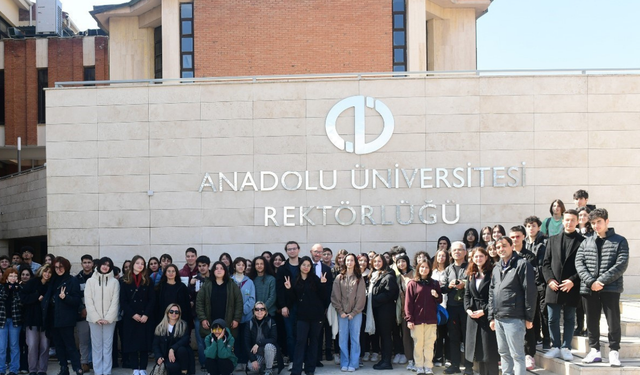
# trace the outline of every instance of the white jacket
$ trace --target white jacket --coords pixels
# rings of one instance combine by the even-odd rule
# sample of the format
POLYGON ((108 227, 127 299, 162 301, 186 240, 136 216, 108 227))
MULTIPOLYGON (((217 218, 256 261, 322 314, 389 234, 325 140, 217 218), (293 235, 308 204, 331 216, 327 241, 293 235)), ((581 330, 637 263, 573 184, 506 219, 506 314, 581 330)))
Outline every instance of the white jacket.
POLYGON ((101 319, 107 320, 110 324, 116 322, 118 317, 119 305, 120 285, 118 280, 114 276, 112 271, 107 274, 101 274, 96 271, 91 278, 87 280, 84 292, 87 315, 86 320, 91 323, 94 323, 101 319))

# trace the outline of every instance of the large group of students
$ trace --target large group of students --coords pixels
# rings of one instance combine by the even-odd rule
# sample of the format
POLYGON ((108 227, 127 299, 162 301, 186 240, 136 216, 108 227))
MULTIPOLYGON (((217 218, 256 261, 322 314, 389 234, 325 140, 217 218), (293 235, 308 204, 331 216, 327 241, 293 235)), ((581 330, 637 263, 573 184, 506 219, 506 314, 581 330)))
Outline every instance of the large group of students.
POLYGON ((60 364, 60 375, 70 375, 69 364, 77 375, 92 371, 97 375, 108 375, 119 366, 133 369, 133 375, 147 375, 150 357, 154 365, 163 365, 169 375, 193 375, 199 369, 211 375, 228 375, 235 371, 280 373, 287 364, 292 375, 313 375, 324 357, 345 372, 354 372, 369 361, 377 371, 401 366, 421 374, 433 374, 433 367, 446 366, 443 373, 472 375, 475 361, 481 375, 498 375, 500 365, 504 375, 520 375, 535 367, 536 346, 541 344, 545 357, 572 360, 571 346, 573 335, 588 335, 591 350, 581 361, 585 363, 600 362, 600 315, 603 310, 608 324, 610 366, 620 366, 620 296, 629 255, 628 241, 610 228, 607 210, 587 205, 588 193, 581 189, 574 194, 575 209, 566 209, 561 199, 552 202, 547 220, 532 216, 507 231, 500 225, 466 230, 459 242, 441 236, 433 253, 418 250, 410 259, 404 246, 393 246, 387 253, 353 253, 343 249, 336 252, 317 243, 311 247, 307 256, 296 241, 286 242, 283 252, 265 252, 251 260, 222 253, 217 262, 189 247, 185 253, 186 264, 179 269, 168 254, 146 260, 138 254, 117 268, 109 257, 82 256, 82 270, 72 277, 69 259, 48 254, 43 265, 33 262, 33 248, 25 247, 11 258, 0 256, 0 359, 0 373, 45 375, 53 348, 60 364), (197 346, 197 357, 191 348, 192 332, 197 346))

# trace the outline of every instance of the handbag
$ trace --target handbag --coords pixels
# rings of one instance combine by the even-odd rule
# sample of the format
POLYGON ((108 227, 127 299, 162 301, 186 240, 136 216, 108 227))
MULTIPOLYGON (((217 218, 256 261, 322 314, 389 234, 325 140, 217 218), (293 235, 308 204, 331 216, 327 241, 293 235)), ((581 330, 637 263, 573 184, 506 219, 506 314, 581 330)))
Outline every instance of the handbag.
POLYGON ((166 367, 165 366, 164 361, 163 363, 159 365, 156 363, 153 367, 149 375, 167 375, 166 367))
POLYGON ((437 325, 441 326, 442 325, 446 325, 449 318, 449 315, 447 310, 442 305, 438 304, 437 307, 437 325))

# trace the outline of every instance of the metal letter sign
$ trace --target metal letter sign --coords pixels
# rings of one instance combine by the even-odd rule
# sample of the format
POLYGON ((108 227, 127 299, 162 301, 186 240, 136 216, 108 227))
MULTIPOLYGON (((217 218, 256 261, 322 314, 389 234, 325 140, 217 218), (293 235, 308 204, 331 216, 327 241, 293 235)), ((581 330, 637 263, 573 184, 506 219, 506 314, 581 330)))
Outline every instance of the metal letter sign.
POLYGON ((372 153, 383 147, 390 139, 394 130, 394 118, 389 108, 379 100, 370 97, 358 96, 354 96, 343 99, 332 107, 327 116, 325 125, 328 138, 338 149, 359 155, 372 153), (365 143, 365 106, 374 109, 379 113, 383 120, 383 129, 380 135, 373 141, 369 143, 365 143), (354 135, 354 143, 345 141, 337 132, 336 127, 337 118, 347 109, 353 107, 355 112, 354 135))

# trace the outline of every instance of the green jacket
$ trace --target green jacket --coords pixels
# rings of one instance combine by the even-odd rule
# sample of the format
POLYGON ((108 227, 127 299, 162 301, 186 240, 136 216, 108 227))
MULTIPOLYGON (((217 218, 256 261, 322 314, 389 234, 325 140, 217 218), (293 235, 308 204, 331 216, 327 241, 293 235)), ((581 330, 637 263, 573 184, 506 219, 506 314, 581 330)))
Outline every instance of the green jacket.
POLYGON ((204 352, 206 358, 215 359, 217 358, 222 359, 228 359, 232 361, 234 368, 237 364, 237 358, 234 353, 234 338, 231 334, 229 328, 225 328, 226 334, 226 338, 223 340, 215 340, 212 338, 212 334, 207 335, 204 340, 205 347, 204 352))
MULTIPOLYGON (((232 327, 232 323, 234 320, 239 323, 241 322, 243 310, 243 300, 240 290, 236 284, 230 280, 227 283, 226 313, 224 318, 227 328, 232 327)), ((200 322, 206 320, 212 323, 214 319, 211 316, 211 295, 213 284, 213 280, 207 279, 197 294, 196 303, 196 314, 200 322)), ((200 334, 202 338, 206 336, 211 332, 207 329, 205 329, 200 326, 200 334)), ((237 328, 231 330, 232 336, 237 336, 237 328)))

